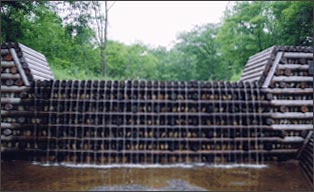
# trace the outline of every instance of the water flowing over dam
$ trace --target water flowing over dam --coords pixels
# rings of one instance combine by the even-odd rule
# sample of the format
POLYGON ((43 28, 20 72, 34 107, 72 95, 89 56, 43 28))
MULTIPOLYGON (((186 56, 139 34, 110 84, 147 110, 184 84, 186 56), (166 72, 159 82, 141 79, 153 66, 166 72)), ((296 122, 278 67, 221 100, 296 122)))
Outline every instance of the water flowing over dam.
POLYGON ((181 81, 169 81, 127 80, 123 81, 65 80, 55 80, 44 55, 20 43, 8 42, 1 45, 1 157, 7 163, 15 160, 53 166, 101 168, 118 167, 138 168, 143 167, 150 168, 161 166, 169 168, 196 165, 219 167, 227 166, 242 167, 264 167, 275 162, 295 160, 301 165, 303 173, 313 187, 313 47, 274 46, 250 57, 239 82, 181 81))

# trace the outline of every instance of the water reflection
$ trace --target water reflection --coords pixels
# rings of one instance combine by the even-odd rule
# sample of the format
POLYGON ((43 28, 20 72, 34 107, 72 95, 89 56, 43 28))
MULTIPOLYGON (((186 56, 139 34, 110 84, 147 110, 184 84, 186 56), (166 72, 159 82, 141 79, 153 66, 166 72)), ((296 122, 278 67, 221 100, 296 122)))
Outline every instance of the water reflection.
POLYGON ((76 168, 60 166, 44 166, 15 161, 16 162, 1 162, 1 190, 97 190, 168 190, 174 190, 181 191, 186 190, 190 191, 195 190, 221 190, 225 191, 229 190, 246 191, 266 190, 279 191, 293 191, 310 190, 310 187, 303 175, 299 166, 296 162, 291 162, 271 163, 267 168, 250 168, 246 167, 230 168, 215 168, 200 166, 185 168, 174 167, 162 168, 91 168, 76 168))

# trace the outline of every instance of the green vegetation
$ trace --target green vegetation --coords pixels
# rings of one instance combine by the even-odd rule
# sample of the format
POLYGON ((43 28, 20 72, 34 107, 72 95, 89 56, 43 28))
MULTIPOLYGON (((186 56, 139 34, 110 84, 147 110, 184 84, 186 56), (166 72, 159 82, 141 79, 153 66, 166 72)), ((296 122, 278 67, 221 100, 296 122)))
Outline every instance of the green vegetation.
POLYGON ((86 10, 91 6, 91 2, 43 2, 6 1, 1 3, 1 26, 2 30, 1 41, 15 41, 20 42, 46 55, 56 79, 119 79, 180 80, 228 80, 237 81, 249 56, 273 45, 299 45, 310 46, 313 40, 308 40, 313 34, 313 17, 314 3, 309 1, 286 1, 277 2, 271 1, 237 2, 231 7, 226 9, 222 23, 216 25, 208 24, 201 26, 196 26, 190 31, 180 33, 177 38, 177 42, 170 51, 163 47, 154 48, 141 44, 126 45, 119 42, 108 40, 106 44, 106 77, 102 76, 102 54, 99 45, 95 40, 96 32, 89 26, 96 19, 86 12, 76 10, 86 10), (60 3, 64 4, 73 14, 61 17, 65 12, 57 7, 60 3))

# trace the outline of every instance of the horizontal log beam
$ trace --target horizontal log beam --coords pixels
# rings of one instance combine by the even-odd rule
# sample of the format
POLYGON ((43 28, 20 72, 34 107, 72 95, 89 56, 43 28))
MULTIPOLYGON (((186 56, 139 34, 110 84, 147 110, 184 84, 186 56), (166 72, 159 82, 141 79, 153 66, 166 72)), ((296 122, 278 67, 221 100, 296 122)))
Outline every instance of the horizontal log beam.
POLYGON ((15 65, 16 64, 12 61, 1 61, 1 67, 14 67, 15 65))
POLYGON ((271 116, 273 118, 313 118, 313 113, 311 112, 302 113, 300 112, 301 113, 295 112, 287 112, 285 113, 272 113, 271 116))
POLYGON ((271 125, 272 128, 276 130, 311 130, 313 129, 313 125, 311 124, 275 124, 271 125))
POLYGON ((1 98, 1 103, 6 103, 17 104, 21 102, 21 98, 1 98))
POLYGON ((24 86, 7 86, 1 85, 1 92, 17 92, 26 91, 30 89, 30 87, 24 86))
POLYGON ((282 76, 274 76, 273 79, 273 81, 278 81, 293 82, 313 82, 313 77, 311 76, 294 76, 290 77, 282 76))
POLYGON ((294 64, 279 64, 278 67, 278 69, 286 69, 299 70, 297 69, 302 70, 308 70, 309 66, 308 65, 294 64))
POLYGON ((7 49, 1 49, 1 55, 4 55, 9 53, 9 50, 7 49))
POLYGON ((285 52, 284 55, 284 57, 289 58, 313 58, 313 53, 309 53, 295 52, 285 52))
POLYGON ((12 128, 10 129, 15 128, 16 128, 20 126, 20 124, 16 124, 8 123, 1 122, 1 128, 12 128))
POLYGON ((277 106, 283 106, 281 105, 290 106, 303 106, 301 105, 313 106, 313 100, 272 100, 271 103, 272 105, 277 106))
POLYGON ((266 92, 278 94, 303 94, 308 93, 312 94, 313 92, 313 88, 307 88, 303 89, 299 88, 285 88, 281 89, 279 88, 271 89, 267 88, 265 89, 261 89, 261 92, 266 92))
POLYGON ((21 78, 19 74, 4 73, 1 74, 1 79, 20 79, 21 78))

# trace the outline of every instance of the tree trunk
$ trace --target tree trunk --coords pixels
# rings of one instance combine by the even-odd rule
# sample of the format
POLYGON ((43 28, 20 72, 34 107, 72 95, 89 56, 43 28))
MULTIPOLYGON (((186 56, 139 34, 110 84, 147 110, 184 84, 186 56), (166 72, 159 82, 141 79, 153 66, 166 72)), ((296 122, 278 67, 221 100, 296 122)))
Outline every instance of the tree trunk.
POLYGON ((106 58, 107 39, 107 35, 108 21, 108 4, 106 0, 105 3, 105 21, 104 26, 105 24, 104 29, 104 40, 101 50, 102 66, 102 75, 105 76, 106 76, 106 67, 107 63, 106 58))
POLYGON ((106 48, 105 47, 101 47, 101 54, 102 68, 102 75, 105 76, 106 76, 106 48))

